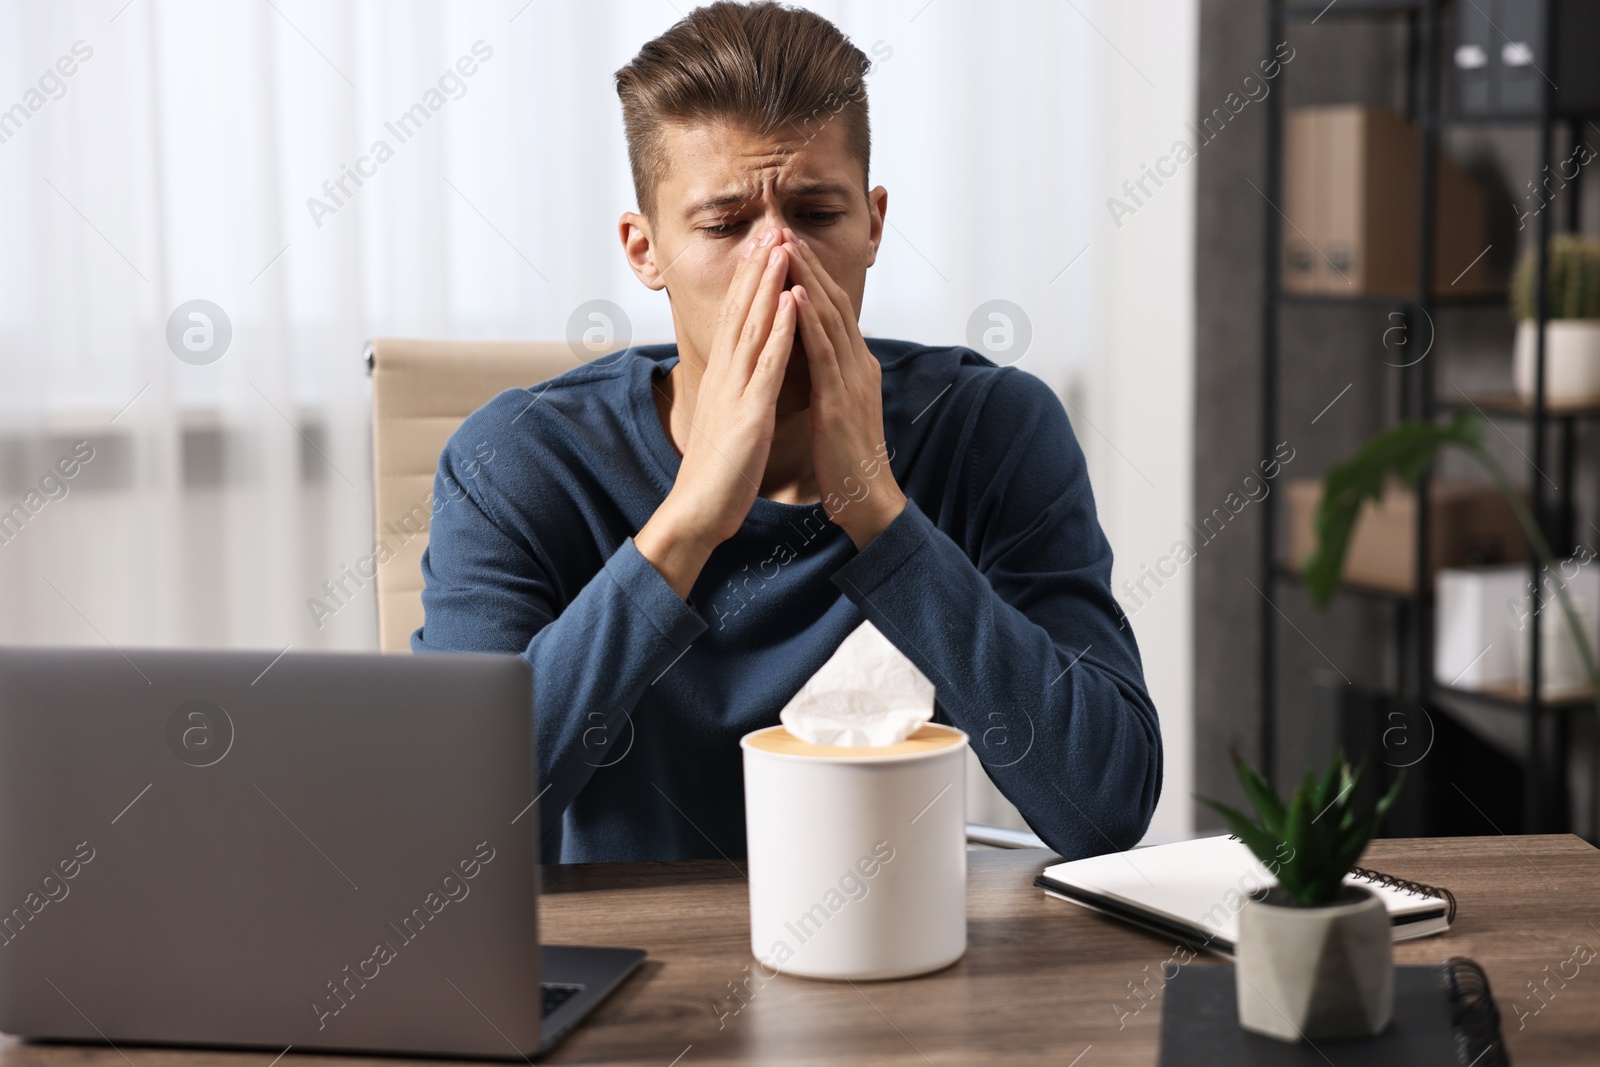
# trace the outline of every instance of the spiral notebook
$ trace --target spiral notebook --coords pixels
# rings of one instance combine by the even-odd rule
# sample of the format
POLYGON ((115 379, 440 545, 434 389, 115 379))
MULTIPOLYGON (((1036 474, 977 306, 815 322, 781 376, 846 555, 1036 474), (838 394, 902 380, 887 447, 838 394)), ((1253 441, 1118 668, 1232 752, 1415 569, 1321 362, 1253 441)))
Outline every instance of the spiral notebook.
MULTIPOLYGON (((1247 898, 1276 882, 1246 846, 1231 834, 1068 861, 1048 867, 1034 880, 1047 894, 1113 916, 1231 960, 1237 938, 1239 912, 1247 898)), ((1369 888, 1383 901, 1392 921, 1394 941, 1408 940, 1447 931, 1456 914, 1455 897, 1446 889, 1400 879, 1358 866, 1347 875, 1345 884, 1369 888)))

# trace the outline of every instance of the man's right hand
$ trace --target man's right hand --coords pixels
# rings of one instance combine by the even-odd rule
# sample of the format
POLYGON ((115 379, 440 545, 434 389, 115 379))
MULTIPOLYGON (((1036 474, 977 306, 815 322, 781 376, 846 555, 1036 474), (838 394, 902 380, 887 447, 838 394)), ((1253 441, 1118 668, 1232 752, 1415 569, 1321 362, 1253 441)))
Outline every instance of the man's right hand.
POLYGON ((634 540, 639 551, 685 600, 711 551, 740 529, 759 492, 775 430, 776 403, 792 349, 797 318, 792 295, 784 291, 792 252, 779 231, 769 230, 747 243, 724 301, 705 368, 699 382, 688 442, 673 489, 634 540))

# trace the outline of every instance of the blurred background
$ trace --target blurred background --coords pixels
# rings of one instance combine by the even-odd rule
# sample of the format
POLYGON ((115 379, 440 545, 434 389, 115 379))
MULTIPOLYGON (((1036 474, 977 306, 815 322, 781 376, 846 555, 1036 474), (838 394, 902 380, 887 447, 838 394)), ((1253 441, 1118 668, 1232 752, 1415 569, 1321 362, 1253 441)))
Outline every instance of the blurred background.
MULTIPOLYGON (((1113 587, 1136 632, 1167 744, 1165 789, 1148 841, 1179 839, 1214 824, 1194 811, 1193 792, 1234 800, 1230 748, 1291 779, 1336 747, 1372 754, 1379 778, 1412 766, 1414 803, 1392 825, 1419 834, 1575 829, 1593 838, 1593 707, 1576 647, 1548 628, 1535 691, 1528 662, 1530 550, 1481 468, 1447 455, 1426 491, 1399 491, 1361 520, 1343 590, 1317 608, 1300 580, 1321 474, 1395 421, 1478 407, 1487 444, 1535 506, 1556 552, 1577 562, 1597 543, 1594 416, 1600 407, 1600 354, 1547 332, 1546 375, 1509 299, 1517 257, 1544 240, 1597 230, 1586 165, 1600 141, 1581 82, 1592 74, 1547 41, 1600 44, 1580 12, 1553 36, 1549 0, 1443 3, 1114 0, 844 0, 804 4, 831 19, 871 58, 872 180, 891 191, 885 239, 868 281, 861 327, 870 335, 970 346, 1040 377, 1059 394, 1088 457, 1099 515, 1116 554, 1113 587), (984 340, 1004 300, 1008 341, 984 340)), ((612 73, 689 9, 684 0, 500 0, 452 3, 300 0, 0 0, 0 468, 0 641, 353 650, 378 647, 371 586, 337 602, 324 592, 374 551, 372 395, 363 352, 371 337, 564 341, 574 312, 595 299, 614 302, 633 341, 670 340, 668 298, 637 283, 620 255, 618 215, 635 207, 612 73), (429 116, 398 133, 390 127, 420 102, 429 116)), ((1563 252, 1564 319, 1600 318, 1585 302, 1590 245, 1563 252)), ((968 775, 973 820, 1023 827, 981 774, 968 775)), ((1598 569, 1573 562, 1582 596, 1598 569)))

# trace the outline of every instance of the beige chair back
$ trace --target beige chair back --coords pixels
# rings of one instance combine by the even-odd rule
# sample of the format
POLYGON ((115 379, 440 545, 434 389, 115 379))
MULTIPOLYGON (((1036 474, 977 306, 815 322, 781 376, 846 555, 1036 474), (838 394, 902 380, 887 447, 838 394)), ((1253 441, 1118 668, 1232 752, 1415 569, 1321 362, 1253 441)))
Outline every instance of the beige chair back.
POLYGON ((431 494, 439 456, 448 439, 467 416, 505 389, 536 385, 575 367, 578 362, 565 342, 479 342, 377 338, 367 345, 367 362, 373 385, 373 449, 377 546, 386 544, 393 555, 377 566, 376 583, 380 649, 386 652, 408 652, 411 633, 423 623, 421 557, 428 540, 432 514, 431 494))

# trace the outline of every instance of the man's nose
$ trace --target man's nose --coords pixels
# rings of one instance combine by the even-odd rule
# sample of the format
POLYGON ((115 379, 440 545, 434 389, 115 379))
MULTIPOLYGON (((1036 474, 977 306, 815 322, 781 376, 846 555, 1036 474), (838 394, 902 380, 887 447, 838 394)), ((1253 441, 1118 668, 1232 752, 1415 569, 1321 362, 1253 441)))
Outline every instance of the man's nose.
MULTIPOLYGON (((757 222, 754 232, 758 234, 764 232, 770 227, 777 236, 778 241, 782 239, 782 231, 787 225, 787 220, 779 213, 769 213, 763 215, 757 222)), ((793 264, 791 264, 783 285, 784 291, 791 290, 796 281, 793 264)))

